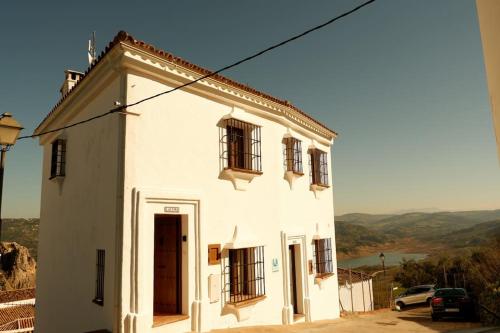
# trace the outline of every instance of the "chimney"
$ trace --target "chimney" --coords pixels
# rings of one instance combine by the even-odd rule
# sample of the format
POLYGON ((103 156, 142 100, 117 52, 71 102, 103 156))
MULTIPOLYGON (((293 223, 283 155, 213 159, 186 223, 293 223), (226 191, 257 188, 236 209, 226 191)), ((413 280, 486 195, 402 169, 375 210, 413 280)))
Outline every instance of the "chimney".
POLYGON ((80 72, 72 70, 65 70, 65 79, 60 89, 62 96, 66 95, 76 84, 83 76, 84 74, 80 72))

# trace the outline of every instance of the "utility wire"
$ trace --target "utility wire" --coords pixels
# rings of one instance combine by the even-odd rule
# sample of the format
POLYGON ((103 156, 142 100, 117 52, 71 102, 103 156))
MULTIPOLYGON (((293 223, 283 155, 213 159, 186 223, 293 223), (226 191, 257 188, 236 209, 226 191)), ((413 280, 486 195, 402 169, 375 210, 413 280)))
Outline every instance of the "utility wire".
POLYGON ((152 99, 159 97, 194 84, 195 83, 213 76, 251 60, 279 47, 298 39, 315 31, 323 28, 333 23, 338 20, 351 14, 376 1, 377 0, 369 0, 354 8, 319 25, 309 29, 288 39, 273 45, 256 53, 208 74, 202 76, 194 80, 181 85, 159 93, 129 104, 119 106, 99 115, 62 127, 32 135, 22 136, 18 138, 18 140, 30 138, 33 138, 65 129, 89 122, 94 120, 126 109, 137 105, 152 99))

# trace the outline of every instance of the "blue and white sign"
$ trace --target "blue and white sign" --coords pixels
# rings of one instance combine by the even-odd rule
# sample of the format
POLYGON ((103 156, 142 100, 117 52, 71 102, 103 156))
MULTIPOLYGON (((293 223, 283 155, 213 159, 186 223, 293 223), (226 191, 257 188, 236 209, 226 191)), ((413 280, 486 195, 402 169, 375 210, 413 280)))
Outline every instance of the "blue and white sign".
POLYGON ((273 258, 272 261, 272 272, 278 272, 279 270, 279 265, 278 258, 273 258))

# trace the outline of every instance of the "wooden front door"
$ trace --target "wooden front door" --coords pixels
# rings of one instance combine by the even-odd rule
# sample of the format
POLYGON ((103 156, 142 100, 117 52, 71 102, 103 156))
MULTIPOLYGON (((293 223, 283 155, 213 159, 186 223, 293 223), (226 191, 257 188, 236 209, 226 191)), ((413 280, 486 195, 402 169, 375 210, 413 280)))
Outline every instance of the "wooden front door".
POLYGON ((167 314, 181 314, 181 292, 182 288, 181 281, 181 266, 182 262, 181 241, 181 215, 155 215, 154 248, 154 315, 167 314))

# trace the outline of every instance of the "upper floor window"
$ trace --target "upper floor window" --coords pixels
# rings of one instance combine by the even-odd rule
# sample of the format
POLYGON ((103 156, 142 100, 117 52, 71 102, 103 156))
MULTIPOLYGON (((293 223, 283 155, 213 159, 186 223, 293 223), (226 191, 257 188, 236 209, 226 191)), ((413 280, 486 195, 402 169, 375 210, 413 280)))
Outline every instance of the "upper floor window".
POLYGON ((66 152, 66 141, 63 139, 56 139, 52 144, 51 160, 50 179, 60 176, 65 176, 66 152))
POLYGON ((322 151, 318 149, 312 149, 309 151, 310 161, 310 180, 312 185, 328 186, 328 157, 327 153, 322 151))
POLYGON ((321 239, 314 239, 314 248, 315 266, 316 274, 320 276, 333 273, 332 249, 331 244, 331 238, 325 238, 321 239))
POLYGON ((260 127, 255 125, 232 118, 225 121, 225 132, 221 138, 221 143, 223 147, 223 151, 221 157, 224 164, 224 168, 231 169, 260 172, 262 171, 261 158, 261 134, 260 127))
POLYGON ((228 266, 225 267, 226 283, 225 289, 226 295, 226 301, 230 303, 236 303, 256 298, 265 295, 264 260, 264 246, 247 248, 235 249, 229 249, 229 259, 228 266))
POLYGON ((301 141, 292 137, 288 137, 283 140, 284 152, 284 166, 286 171, 290 171, 301 174, 303 173, 302 162, 302 152, 301 141))

